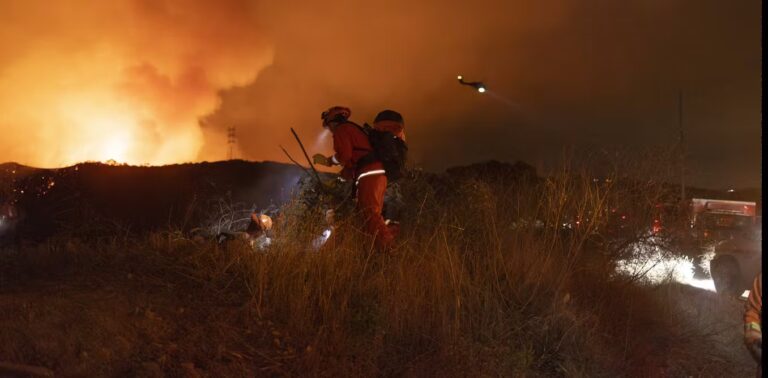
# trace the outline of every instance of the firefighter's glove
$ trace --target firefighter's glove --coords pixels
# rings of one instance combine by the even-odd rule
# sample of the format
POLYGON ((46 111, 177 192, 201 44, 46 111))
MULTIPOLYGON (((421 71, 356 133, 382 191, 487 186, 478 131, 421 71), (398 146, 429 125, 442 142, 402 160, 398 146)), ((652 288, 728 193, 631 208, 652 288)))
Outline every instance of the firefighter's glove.
POLYGON ((761 331, 748 327, 745 331, 744 340, 745 344, 752 355, 756 360, 760 361, 762 352, 762 335, 761 331))
POLYGON ((316 164, 327 166, 331 167, 332 163, 332 160, 327 157, 321 154, 315 154, 313 157, 313 162, 316 164))

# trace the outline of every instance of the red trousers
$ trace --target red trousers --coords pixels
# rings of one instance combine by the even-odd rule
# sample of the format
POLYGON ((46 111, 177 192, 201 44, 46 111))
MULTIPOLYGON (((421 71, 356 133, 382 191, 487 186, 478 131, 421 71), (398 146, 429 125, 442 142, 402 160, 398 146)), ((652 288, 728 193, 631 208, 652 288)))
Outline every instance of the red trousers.
POLYGON ((385 223, 382 213, 384 199, 384 195, 387 185, 387 180, 385 175, 376 175, 366 176, 360 179, 357 185, 357 206, 365 218, 365 229, 368 234, 375 236, 377 247, 386 247, 391 246, 395 236, 393 232, 385 223))

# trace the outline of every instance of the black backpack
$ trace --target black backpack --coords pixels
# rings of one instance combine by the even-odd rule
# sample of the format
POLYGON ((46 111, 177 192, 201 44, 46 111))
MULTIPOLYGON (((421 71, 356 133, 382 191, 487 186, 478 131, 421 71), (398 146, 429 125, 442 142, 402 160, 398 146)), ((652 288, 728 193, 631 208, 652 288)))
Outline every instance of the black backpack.
POLYGON ((358 169, 368 164, 379 161, 383 164, 387 179, 391 182, 395 181, 404 176, 408 147, 404 141, 390 132, 387 131, 377 130, 366 123, 362 126, 356 125, 361 131, 367 135, 373 151, 359 160, 357 164, 358 169))

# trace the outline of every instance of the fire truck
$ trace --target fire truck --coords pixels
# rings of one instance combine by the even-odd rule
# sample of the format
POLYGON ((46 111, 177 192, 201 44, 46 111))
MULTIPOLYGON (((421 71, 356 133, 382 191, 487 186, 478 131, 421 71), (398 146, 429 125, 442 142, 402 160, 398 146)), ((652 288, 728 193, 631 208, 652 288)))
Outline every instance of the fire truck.
POLYGON ((749 289, 751 282, 761 268, 761 217, 756 216, 756 202, 704 199, 693 199, 691 205, 691 227, 694 237, 703 253, 714 250, 714 256, 710 262, 710 272, 718 293, 728 296, 738 296, 745 290, 749 289))
POLYGON ((754 202, 708 199, 703 199, 695 198, 691 200, 691 229, 699 245, 703 247, 717 243, 724 240, 728 240, 732 238, 743 230, 756 224, 756 203, 754 202))

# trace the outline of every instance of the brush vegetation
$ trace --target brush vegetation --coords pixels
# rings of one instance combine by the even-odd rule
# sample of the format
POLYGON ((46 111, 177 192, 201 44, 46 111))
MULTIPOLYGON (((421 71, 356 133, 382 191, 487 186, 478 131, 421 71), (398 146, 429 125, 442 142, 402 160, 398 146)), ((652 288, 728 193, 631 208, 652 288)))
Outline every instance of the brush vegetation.
MULTIPOLYGON (((739 339, 739 304, 672 283, 644 286, 640 277, 615 275, 617 261, 634 257, 636 242, 673 244, 674 226, 654 237, 647 232, 658 211, 655 204, 674 201, 674 194, 658 180, 659 173, 628 166, 599 177, 569 165, 544 180, 523 163, 512 166, 479 168, 437 175, 416 172, 399 183, 404 202, 400 239, 391 254, 379 254, 361 228, 362 223, 350 202, 332 192, 320 191, 308 177, 292 201, 281 208, 272 231, 273 244, 264 251, 255 251, 246 243, 235 239, 222 246, 175 230, 138 235, 116 230, 61 234, 42 243, 6 249, 0 257, 0 361, 47 367, 61 375, 346 376, 735 376, 749 374, 751 367, 739 339), (312 241, 327 228, 325 210, 336 209, 336 222, 331 238, 318 251, 311 248, 312 241), (623 175, 654 179, 631 180, 623 175)), ((210 217, 219 220, 235 207, 218 206, 210 217)), ((671 226, 683 218, 669 216, 671 226)))

